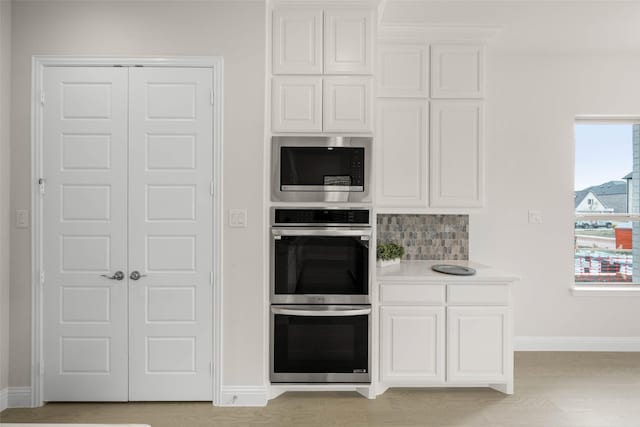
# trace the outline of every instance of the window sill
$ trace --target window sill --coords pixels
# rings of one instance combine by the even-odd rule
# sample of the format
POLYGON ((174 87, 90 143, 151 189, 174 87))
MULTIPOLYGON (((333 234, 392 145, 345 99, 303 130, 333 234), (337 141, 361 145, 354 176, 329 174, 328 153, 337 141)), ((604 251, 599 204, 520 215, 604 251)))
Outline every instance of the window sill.
POLYGON ((631 296, 640 297, 640 285, 623 285, 619 286, 611 285, 604 286, 584 285, 574 285, 570 290, 573 296, 580 296, 597 297, 606 296, 627 297, 631 296))

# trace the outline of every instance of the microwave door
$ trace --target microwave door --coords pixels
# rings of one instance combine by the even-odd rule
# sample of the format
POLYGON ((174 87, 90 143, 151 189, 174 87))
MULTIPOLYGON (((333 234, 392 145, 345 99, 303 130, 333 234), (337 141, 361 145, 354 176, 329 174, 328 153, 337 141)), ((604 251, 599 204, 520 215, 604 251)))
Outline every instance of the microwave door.
POLYGON ((281 147, 280 191, 325 192, 359 192, 364 191, 364 148, 324 147, 281 147))

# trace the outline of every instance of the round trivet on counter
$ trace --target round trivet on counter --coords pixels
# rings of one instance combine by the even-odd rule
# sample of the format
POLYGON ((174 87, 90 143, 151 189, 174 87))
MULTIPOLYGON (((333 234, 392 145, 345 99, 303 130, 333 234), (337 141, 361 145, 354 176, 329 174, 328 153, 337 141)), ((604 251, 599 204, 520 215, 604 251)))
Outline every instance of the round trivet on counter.
POLYGON ((444 264, 437 264, 432 266, 432 270, 442 273, 447 274, 453 275, 468 276, 476 274, 476 270, 470 267, 462 266, 458 265, 444 264))

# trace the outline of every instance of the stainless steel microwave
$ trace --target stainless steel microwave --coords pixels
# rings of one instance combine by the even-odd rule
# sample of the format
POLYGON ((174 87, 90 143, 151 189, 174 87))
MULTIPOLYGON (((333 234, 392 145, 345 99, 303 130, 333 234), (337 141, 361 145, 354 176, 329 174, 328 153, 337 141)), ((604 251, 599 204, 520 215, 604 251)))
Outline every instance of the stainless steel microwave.
POLYGON ((372 137, 325 136, 274 136, 272 140, 272 201, 281 202, 371 202, 371 163, 372 137))

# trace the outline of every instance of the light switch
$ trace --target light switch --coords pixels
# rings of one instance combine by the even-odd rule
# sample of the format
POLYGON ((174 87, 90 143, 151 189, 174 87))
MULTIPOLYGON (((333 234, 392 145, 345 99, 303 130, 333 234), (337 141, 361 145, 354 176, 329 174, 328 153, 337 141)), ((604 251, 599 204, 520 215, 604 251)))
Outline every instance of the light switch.
POLYGON ((230 209, 229 214, 229 226, 239 228, 247 228, 247 211, 243 209, 230 209))
POLYGON ((15 223, 17 228, 28 228, 29 224, 29 218, 28 211, 26 210, 16 210, 15 215, 15 223))
POLYGON ((537 210, 529 210, 528 215, 528 222, 531 224, 542 224, 543 222, 543 216, 541 211, 537 210))

